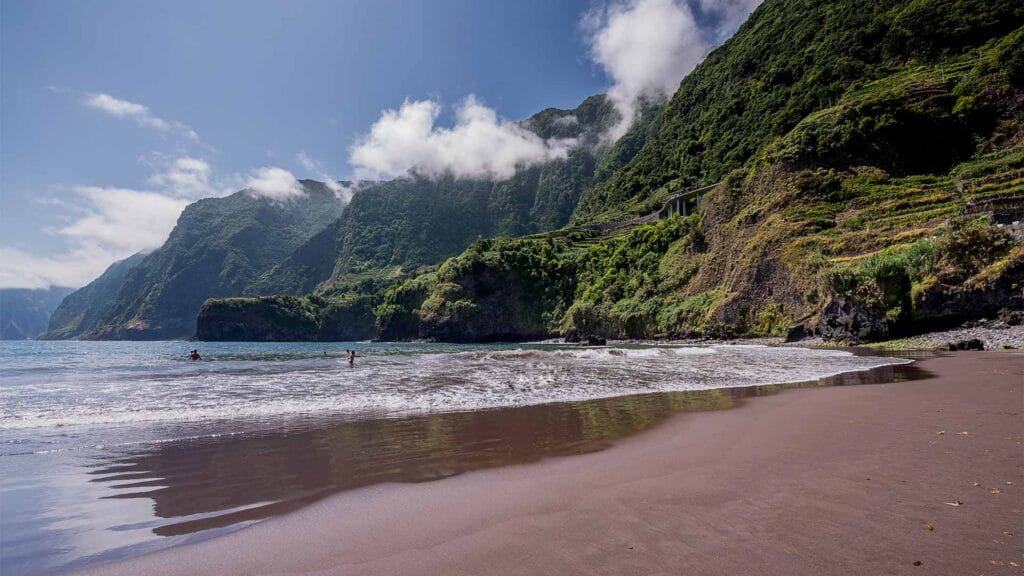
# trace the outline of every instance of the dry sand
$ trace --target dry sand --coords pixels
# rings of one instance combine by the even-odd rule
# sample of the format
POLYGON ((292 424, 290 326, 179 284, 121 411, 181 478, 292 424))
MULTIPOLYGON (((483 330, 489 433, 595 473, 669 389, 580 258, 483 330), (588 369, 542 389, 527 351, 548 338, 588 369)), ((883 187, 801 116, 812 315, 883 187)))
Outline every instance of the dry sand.
POLYGON ((921 363, 936 378, 892 384, 795 390, 751 400, 732 410, 677 415, 662 425, 601 452, 467 474, 435 482, 376 486, 339 494, 301 510, 219 538, 97 568, 96 572, 114 574, 774 574, 780 575, 827 574, 1024 574, 1024 528, 1021 511, 1024 506, 1024 354, 1017 351, 955 353, 921 363))

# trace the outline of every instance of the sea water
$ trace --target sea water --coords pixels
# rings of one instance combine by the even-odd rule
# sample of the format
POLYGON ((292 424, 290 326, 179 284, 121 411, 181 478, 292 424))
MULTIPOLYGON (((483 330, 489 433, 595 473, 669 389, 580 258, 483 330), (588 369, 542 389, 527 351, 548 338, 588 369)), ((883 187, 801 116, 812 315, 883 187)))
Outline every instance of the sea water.
POLYGON ((723 391, 804 381, 907 362, 900 359, 852 354, 848 351, 743 345, 574 347, 555 343, 484 345, 413 343, 328 343, 54 342, 0 342, 0 572, 34 574, 70 569, 231 531, 339 490, 385 481, 422 481, 476 468, 589 449, 643 427, 677 409, 680 402, 726 408, 733 397, 723 391), (200 348, 201 362, 187 359, 192 348, 200 348), (346 349, 358 351, 350 365, 346 349))

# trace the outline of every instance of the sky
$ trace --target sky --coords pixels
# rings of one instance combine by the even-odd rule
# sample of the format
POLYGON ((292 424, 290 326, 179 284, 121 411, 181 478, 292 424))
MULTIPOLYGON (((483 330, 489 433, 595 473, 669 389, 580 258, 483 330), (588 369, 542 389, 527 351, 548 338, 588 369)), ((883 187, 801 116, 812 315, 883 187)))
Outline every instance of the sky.
MULTIPOLYGON (((339 180, 389 179, 407 174, 509 177, 520 167, 564 156, 575 143, 570 140, 543 140, 514 124, 547 107, 573 108, 591 94, 608 93, 622 119, 607 135, 612 141, 628 129, 639 97, 669 97, 686 74, 740 25, 761 0, 521 0, 498 2, 471 0, 208 0, 87 0, 0 0, 0 288, 81 287, 116 260, 161 246, 187 203, 244 189, 270 201, 287 202, 304 194, 296 179, 339 180)), ((351 189, 335 183, 339 203, 347 200, 351 189)))

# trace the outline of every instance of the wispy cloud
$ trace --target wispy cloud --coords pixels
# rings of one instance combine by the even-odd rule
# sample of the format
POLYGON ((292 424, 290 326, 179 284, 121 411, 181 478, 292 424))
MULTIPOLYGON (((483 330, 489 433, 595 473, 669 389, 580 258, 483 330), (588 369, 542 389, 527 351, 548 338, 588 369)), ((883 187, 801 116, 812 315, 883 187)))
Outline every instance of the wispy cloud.
POLYGON ((214 182, 209 164, 205 160, 189 157, 179 157, 167 162, 147 180, 150 189, 95 186, 75 186, 70 189, 74 194, 68 198, 43 200, 50 206, 64 213, 64 224, 46 229, 48 233, 65 238, 66 244, 65 252, 52 256, 39 256, 15 247, 0 247, 0 288, 43 288, 54 285, 76 287, 88 283, 113 262, 136 253, 154 250, 163 244, 186 205, 198 198, 223 195, 230 192, 229 185, 240 177, 214 182))
POLYGON ((168 120, 155 116, 147 106, 141 104, 120 99, 105 93, 94 93, 88 95, 83 102, 85 106, 95 109, 114 117, 132 120, 141 126, 162 132, 176 134, 193 141, 199 141, 199 136, 195 131, 186 125, 176 121, 168 120))
POLYGON ((155 192, 120 188, 112 188, 92 186, 75 187, 75 191, 86 200, 85 214, 55 232, 83 245, 100 247, 114 254, 128 255, 140 251, 148 251, 159 247, 166 239, 188 201, 155 192))
POLYGON ((52 257, 42 257, 17 248, 0 246, 0 288, 44 289, 54 286, 69 287, 73 288, 81 286, 93 280, 115 260, 109 253, 94 247, 79 246, 72 250, 52 257))
POLYGON ((194 199, 223 196, 233 191, 229 182, 217 181, 212 180, 211 168, 208 162, 202 159, 188 156, 183 156, 172 160, 159 172, 147 179, 147 184, 156 187, 173 196, 181 198, 194 199))
POLYGON ((470 95, 456 107, 456 122, 452 128, 435 126, 442 107, 437 101, 405 101, 398 110, 385 110, 367 134, 351 148, 349 161, 355 168, 358 179, 392 178, 411 173, 427 176, 450 174, 460 177, 490 177, 500 179, 511 178, 519 168, 566 156, 576 141, 571 139, 544 139, 512 122, 499 119, 496 112, 470 95))
POLYGON ((53 234, 65 237, 68 243, 65 252, 52 256, 39 256, 17 248, 0 246, 0 288, 45 288, 51 286, 78 287, 91 281, 113 262, 141 251, 150 251, 161 246, 188 201, 151 191, 91 186, 78 186, 73 189, 81 201, 76 204, 65 203, 73 209, 73 215, 66 224, 49 230, 53 234))
POLYGON ((602 67, 612 82, 608 95, 622 118, 608 133, 613 140, 623 136, 635 119, 639 103, 644 99, 662 99, 674 93, 682 79, 700 63, 714 46, 728 38, 762 0, 625 0, 611 2, 585 14, 582 25, 588 36, 591 59, 602 67))
POLYGON ((339 182, 326 173, 320 162, 312 158, 304 152, 300 152, 296 154, 296 159, 303 168, 324 182, 324 183, 342 202, 347 203, 351 198, 354 188, 353 184, 346 184, 339 182))

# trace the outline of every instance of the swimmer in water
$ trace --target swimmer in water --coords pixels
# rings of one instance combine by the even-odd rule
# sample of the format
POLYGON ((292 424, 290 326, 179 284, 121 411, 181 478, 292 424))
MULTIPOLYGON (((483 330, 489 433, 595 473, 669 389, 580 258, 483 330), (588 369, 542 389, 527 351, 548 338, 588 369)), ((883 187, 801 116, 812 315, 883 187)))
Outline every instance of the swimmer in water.
POLYGON ((189 355, 190 356, 188 356, 191 361, 196 361, 201 360, 201 356, 200 355, 196 349, 193 349, 189 355))
POLYGON ((354 360, 357 355, 356 351, 354 350, 347 350, 348 354, 348 361, 351 367, 352 366, 354 365, 354 360))

